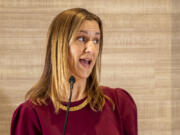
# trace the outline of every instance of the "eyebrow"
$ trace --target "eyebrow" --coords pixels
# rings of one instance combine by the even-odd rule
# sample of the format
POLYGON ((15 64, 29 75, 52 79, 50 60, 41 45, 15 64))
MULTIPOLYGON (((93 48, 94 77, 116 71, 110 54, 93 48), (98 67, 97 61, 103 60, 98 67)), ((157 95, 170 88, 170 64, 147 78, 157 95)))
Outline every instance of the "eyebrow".
MULTIPOLYGON (((82 30, 78 31, 86 34, 88 34, 88 32, 84 30, 82 30)), ((95 35, 100 35, 100 32, 95 32, 95 35)))

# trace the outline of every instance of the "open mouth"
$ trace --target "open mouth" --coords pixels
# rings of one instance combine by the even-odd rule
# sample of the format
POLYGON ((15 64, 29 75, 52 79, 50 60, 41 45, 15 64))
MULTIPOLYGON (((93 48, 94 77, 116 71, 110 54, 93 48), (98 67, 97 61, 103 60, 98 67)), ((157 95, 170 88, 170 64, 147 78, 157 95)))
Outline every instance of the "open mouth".
POLYGON ((87 59, 79 59, 80 63, 84 66, 86 67, 90 67, 90 65, 92 61, 93 60, 87 59))

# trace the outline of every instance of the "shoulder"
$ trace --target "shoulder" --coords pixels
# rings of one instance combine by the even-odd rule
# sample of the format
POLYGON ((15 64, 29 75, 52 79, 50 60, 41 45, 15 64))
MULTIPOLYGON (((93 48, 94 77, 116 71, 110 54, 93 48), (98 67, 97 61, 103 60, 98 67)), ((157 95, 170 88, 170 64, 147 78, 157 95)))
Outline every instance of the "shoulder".
POLYGON ((35 105, 30 101, 28 101, 30 100, 26 101, 18 106, 14 112, 12 117, 11 124, 11 134, 16 135, 22 135, 30 133, 31 134, 40 133, 41 131, 41 127, 40 125, 38 116, 35 109, 35 105))
POLYGON ((28 100, 20 104, 15 110, 13 115, 17 114, 18 113, 24 115, 38 115, 40 112, 49 110, 50 105, 51 107, 51 103, 50 99, 47 99, 46 102, 48 104, 44 105, 46 104, 40 104, 42 105, 35 104, 30 100, 28 100))
POLYGON ((18 106, 15 110, 14 114, 15 113, 16 113, 20 111, 32 111, 33 109, 34 108, 32 103, 28 100, 29 101, 26 101, 22 103, 19 105, 18 106))
POLYGON ((130 95, 131 94, 124 89, 122 88, 113 88, 106 86, 102 86, 102 89, 103 93, 107 95, 108 96, 112 97, 113 99, 116 98, 124 100, 130 100, 135 103, 133 97, 130 95))
POLYGON ((28 100, 22 103, 16 108, 15 112, 18 111, 33 111, 36 107, 35 103, 34 105, 30 100, 28 100))
POLYGON ((130 93, 125 90, 126 89, 120 88, 111 88, 106 86, 102 86, 102 89, 103 93, 111 98, 112 98, 112 99, 115 103, 116 108, 122 113, 126 113, 127 115, 128 111, 131 112, 133 111, 134 112, 138 111, 137 110, 136 104, 134 99, 133 98, 130 94, 130 93))
POLYGON ((35 105, 29 100, 28 100, 24 102, 19 105, 15 110, 13 114, 13 116, 12 120, 22 119, 20 118, 22 118, 26 120, 28 118, 32 118, 29 116, 35 116, 36 112, 35 111, 35 105))
POLYGON ((127 135, 137 135, 138 131, 137 124, 138 126, 137 119, 137 109, 136 104, 132 96, 125 90, 121 88, 115 88, 103 87, 102 89, 105 95, 109 96, 114 100, 117 114, 119 120, 122 120, 124 130, 127 135))

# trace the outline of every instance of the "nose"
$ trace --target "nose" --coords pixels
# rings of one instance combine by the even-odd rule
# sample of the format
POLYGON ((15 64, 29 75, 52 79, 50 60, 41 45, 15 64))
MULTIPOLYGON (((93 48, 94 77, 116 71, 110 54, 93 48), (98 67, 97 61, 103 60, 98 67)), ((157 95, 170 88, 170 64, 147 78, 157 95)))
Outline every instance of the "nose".
POLYGON ((94 52, 96 48, 94 42, 93 44, 93 40, 92 42, 91 40, 87 42, 85 46, 85 52, 88 53, 93 53, 94 52))

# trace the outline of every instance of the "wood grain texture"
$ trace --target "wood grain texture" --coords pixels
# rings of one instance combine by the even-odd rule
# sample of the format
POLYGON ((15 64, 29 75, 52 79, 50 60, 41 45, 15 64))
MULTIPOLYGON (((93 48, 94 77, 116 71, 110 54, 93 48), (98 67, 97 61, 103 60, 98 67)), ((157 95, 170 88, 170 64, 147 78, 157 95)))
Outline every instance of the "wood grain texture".
POLYGON ((176 0, 173 0, 172 5, 172 41, 172 131, 173 135, 179 135, 180 133, 180 82, 179 84, 180 80, 180 1, 176 0))
POLYGON ((138 109, 138 119, 139 135, 180 135, 180 88, 179 77, 180 69, 179 59, 180 50, 179 46, 180 40, 180 9, 178 0, 116 0, 107 1, 105 0, 98 1, 94 0, 89 1, 77 0, 76 1, 70 0, 30 0, 0 0, 0 89, 0 133, 3 135, 9 135, 11 117, 14 110, 18 105, 24 101, 24 95, 40 77, 43 68, 46 45, 46 35, 49 25, 54 17, 60 12, 66 9, 76 7, 83 7, 99 15, 102 19, 104 23, 104 44, 102 64, 102 71, 101 84, 114 87, 120 87, 125 89, 132 95, 136 102, 138 109))

